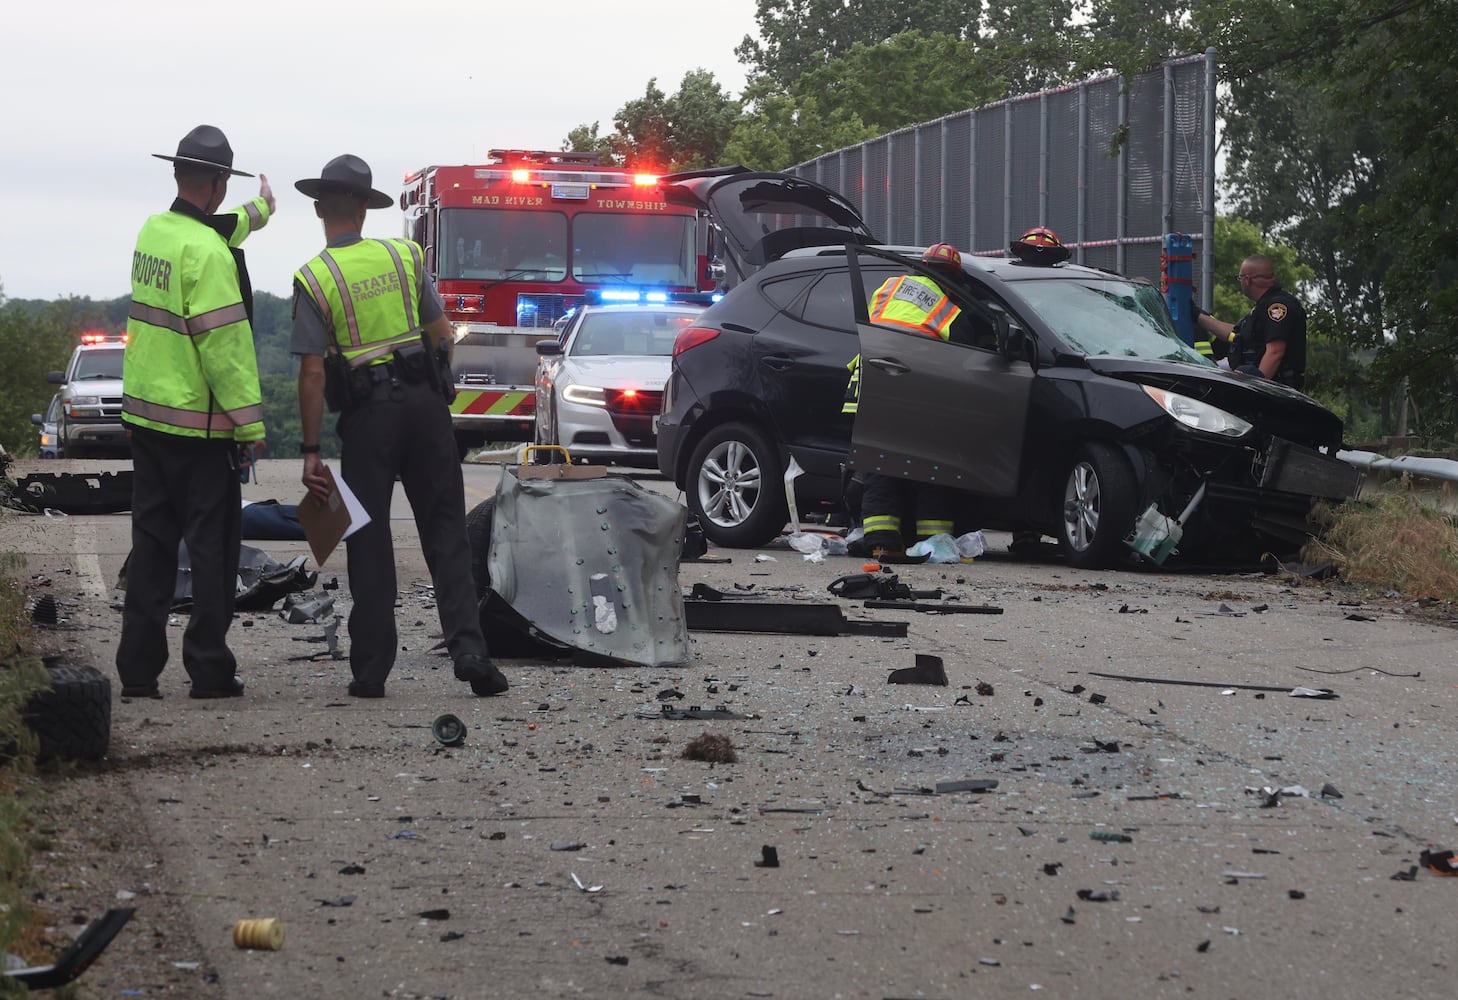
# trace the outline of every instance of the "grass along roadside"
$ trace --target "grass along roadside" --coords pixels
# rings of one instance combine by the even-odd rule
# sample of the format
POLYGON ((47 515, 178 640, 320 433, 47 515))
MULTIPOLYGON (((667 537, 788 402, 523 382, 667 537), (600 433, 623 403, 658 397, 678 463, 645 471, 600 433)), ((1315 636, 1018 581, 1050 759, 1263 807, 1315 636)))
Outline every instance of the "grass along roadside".
POLYGON ((1451 606, 1458 602, 1458 521, 1408 489, 1398 486, 1340 506, 1319 508, 1314 518, 1320 533, 1308 543, 1303 556, 1311 562, 1330 562, 1344 581, 1385 594, 1396 592, 1409 601, 1439 602, 1451 606))

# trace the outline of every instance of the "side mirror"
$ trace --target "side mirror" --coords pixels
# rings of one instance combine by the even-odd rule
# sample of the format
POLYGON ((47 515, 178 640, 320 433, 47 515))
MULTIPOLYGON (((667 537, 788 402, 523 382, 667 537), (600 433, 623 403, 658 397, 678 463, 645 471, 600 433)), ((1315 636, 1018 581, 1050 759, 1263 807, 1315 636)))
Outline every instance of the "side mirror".
POLYGON ((727 269, 723 262, 716 258, 709 260, 707 267, 709 279, 717 283, 723 282, 727 275, 727 269))
POLYGON ((1005 317, 999 317, 997 333, 997 345, 999 353, 1010 360, 1028 360, 1030 342, 1025 330, 1020 326, 1012 323, 1005 317))
POLYGON ((33 425, 42 426, 44 425, 44 419, 42 415, 37 413, 31 415, 31 422, 33 425))
POLYGON ((563 347, 557 340, 543 340, 536 342, 535 346, 536 352, 539 356, 559 356, 563 354, 563 347))
POLYGON ((59 371, 51 371, 46 376, 49 383, 60 385, 65 385, 65 376, 63 372, 59 371))

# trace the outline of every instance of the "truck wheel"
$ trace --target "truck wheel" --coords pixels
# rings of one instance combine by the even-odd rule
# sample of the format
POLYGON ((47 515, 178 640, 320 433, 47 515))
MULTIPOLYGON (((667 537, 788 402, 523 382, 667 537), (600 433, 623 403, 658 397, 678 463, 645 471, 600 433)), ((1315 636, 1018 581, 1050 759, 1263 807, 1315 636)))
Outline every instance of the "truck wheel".
POLYGON ((779 534, 788 518, 780 455, 757 428, 738 421, 713 428, 695 447, 688 466, 688 503, 710 541, 725 547, 748 548, 765 544, 779 534))
POLYGON ((466 523, 468 543, 471 557, 471 569, 478 604, 486 595, 490 587, 488 560, 492 524, 494 517, 495 497, 482 501, 467 514, 466 523))
POLYGON ((36 735, 39 743, 38 760, 100 760, 108 752, 111 728, 111 682, 96 668, 47 659, 46 667, 51 687, 34 695, 27 704, 24 714, 26 724, 36 735))
POLYGON ((1137 490, 1134 474, 1127 460, 1115 447, 1094 441, 1078 449, 1064 482, 1058 540, 1070 564, 1080 568, 1105 568, 1118 563, 1123 540, 1133 528, 1137 490))

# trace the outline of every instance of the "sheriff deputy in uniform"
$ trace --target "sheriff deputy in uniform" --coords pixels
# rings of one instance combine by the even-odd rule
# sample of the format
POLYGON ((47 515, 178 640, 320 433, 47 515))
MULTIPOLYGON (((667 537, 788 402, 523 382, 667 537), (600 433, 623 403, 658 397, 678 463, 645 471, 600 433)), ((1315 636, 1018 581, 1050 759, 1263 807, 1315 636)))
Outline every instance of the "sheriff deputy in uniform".
POLYGON ((1298 299, 1281 288, 1275 277, 1271 257, 1252 254, 1243 261, 1238 275, 1242 293, 1254 303, 1253 309, 1240 326, 1237 339, 1237 325, 1224 322, 1204 312, 1195 312, 1195 322, 1199 328, 1217 335, 1231 345, 1241 344, 1243 351, 1231 353, 1231 367, 1236 370, 1274 380, 1299 390, 1303 388, 1306 362, 1306 314, 1298 299))
POLYGON ((133 463, 132 529, 121 635, 115 659, 124 697, 161 698, 158 679, 169 656, 167 622, 176 586, 180 542, 186 545, 190 566, 192 608, 182 641, 182 660, 191 682, 191 698, 227 698, 244 693, 227 637, 234 610, 241 535, 240 461, 254 460, 265 448, 263 410, 251 322, 252 294, 240 243, 270 219, 276 203, 266 177, 260 175, 260 194, 227 214, 214 215, 225 197, 229 176, 254 176, 232 168, 233 152, 222 131, 202 124, 181 139, 175 155, 152 154, 172 163, 178 194, 168 211, 149 217, 139 233, 132 261, 132 291, 123 374, 123 418, 130 434, 133 463))
MULTIPOLYGON (((861 543, 867 553, 887 563, 921 562, 925 559, 906 556, 901 517, 909 505, 916 511, 915 533, 918 540, 953 531, 956 492, 940 485, 912 482, 896 477, 866 471, 861 505, 864 536, 861 543)), ((869 305, 869 318, 874 323, 946 340, 961 311, 931 278, 915 274, 890 277, 876 290, 869 305)), ((961 253, 950 244, 940 243, 926 249, 921 260, 954 275, 962 273, 961 253)), ((842 412, 856 414, 860 396, 860 354, 849 362, 850 376, 842 412)))
POLYGON ((446 400, 452 332, 433 282, 424 271, 420 246, 402 239, 362 239, 361 231, 367 210, 389 207, 394 200, 372 187, 372 172, 363 160, 347 153, 328 162, 318 178, 297 181, 296 188, 314 201, 327 241, 326 249, 296 272, 291 352, 301 358, 298 386, 303 436, 303 484, 319 499, 328 499, 331 485, 318 451, 325 398, 339 414, 342 476, 371 519, 345 541, 353 607, 348 622, 352 674, 348 694, 360 698, 381 698, 399 646, 394 613, 396 578, 389 513, 396 479, 401 481, 413 511, 454 673, 480 696, 504 693, 509 683, 489 658, 478 615, 465 522, 463 478, 446 400))

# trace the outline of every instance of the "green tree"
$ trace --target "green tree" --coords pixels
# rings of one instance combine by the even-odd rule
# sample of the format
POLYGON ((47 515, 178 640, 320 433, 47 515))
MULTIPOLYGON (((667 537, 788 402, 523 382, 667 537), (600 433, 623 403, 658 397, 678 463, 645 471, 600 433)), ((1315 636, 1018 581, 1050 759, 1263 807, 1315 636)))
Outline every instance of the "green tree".
POLYGON ((47 381, 47 372, 64 369, 81 331, 90 328, 104 328, 103 311, 88 299, 70 298, 49 303, 13 300, 0 302, 0 356, 6 360, 0 368, 0 443, 14 455, 35 455, 37 448, 37 430, 30 420, 32 414, 44 411, 58 387, 47 381))
POLYGON ((874 45, 907 31, 935 32, 966 40, 977 37, 982 10, 981 0, 784 0, 757 0, 756 16, 759 38, 746 36, 734 50, 741 63, 749 67, 751 81, 763 78, 781 93, 789 92, 799 77, 849 53, 856 44, 874 45))
MULTIPOLYGON (((880 131, 866 125, 854 110, 841 106, 825 111, 815 96, 794 97, 776 93, 766 93, 757 99, 756 113, 743 117, 730 136, 724 150, 724 161, 764 170, 778 170, 831 151, 875 137, 880 131)), ((753 84, 745 90, 747 94, 758 87, 768 89, 766 84, 753 84)))
POLYGON ((656 78, 649 80, 643 96, 627 102, 615 113, 613 133, 601 135, 599 123, 583 124, 571 130, 562 144, 563 151, 596 152, 608 162, 632 168, 640 167, 662 173, 718 165, 725 145, 740 116, 740 102, 724 91, 711 72, 698 68, 685 74, 676 93, 670 96, 658 87, 656 78))

